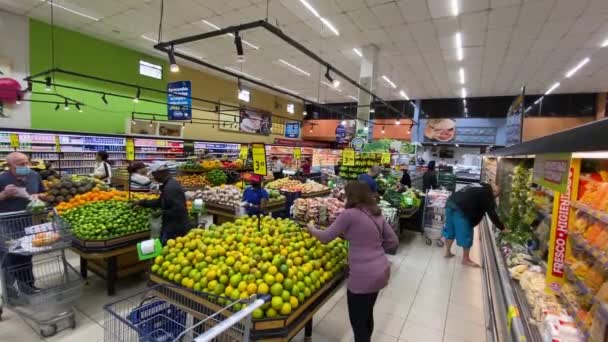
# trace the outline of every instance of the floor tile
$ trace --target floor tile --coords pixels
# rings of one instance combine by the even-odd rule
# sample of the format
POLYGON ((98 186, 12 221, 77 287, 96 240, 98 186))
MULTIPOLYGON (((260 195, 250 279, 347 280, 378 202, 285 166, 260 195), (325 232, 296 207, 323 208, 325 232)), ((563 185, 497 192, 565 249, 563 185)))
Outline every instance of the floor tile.
POLYGON ((443 338, 443 327, 428 327, 424 325, 414 322, 407 320, 404 325, 399 337, 399 342, 418 342, 422 341, 427 342, 442 342, 443 338))
POLYGON ((467 339, 471 341, 479 341, 479 336, 483 336, 485 332, 483 325, 479 325, 459 318, 459 317, 452 316, 451 318, 447 320, 445 327, 445 333, 451 335, 458 336, 466 340, 467 339))
POLYGON ((405 318, 398 316, 384 313, 374 314, 374 330, 397 338, 401 331, 405 322, 405 318))

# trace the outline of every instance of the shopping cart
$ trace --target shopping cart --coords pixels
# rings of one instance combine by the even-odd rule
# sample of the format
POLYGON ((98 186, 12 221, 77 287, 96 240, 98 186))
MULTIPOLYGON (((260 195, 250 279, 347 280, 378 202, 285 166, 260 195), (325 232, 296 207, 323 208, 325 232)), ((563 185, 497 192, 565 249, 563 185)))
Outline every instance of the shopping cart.
POLYGON ((253 296, 245 299, 233 300, 207 293, 197 292, 173 285, 156 285, 144 291, 111 304, 104 306, 105 313, 104 324, 104 342, 133 342, 210 341, 248 341, 252 323, 251 317, 252 313, 270 299, 269 295, 264 297, 253 296))
POLYGON ((71 236, 66 224, 55 212, 49 211, 36 214, 21 211, 0 214, 0 288, 2 292, 2 306, 0 306, 0 317, 4 305, 15 312, 43 337, 50 337, 63 328, 76 326, 73 305, 81 296, 83 281, 78 272, 66 260, 64 249, 70 245, 71 236))
POLYGON ((445 244, 442 239, 442 233, 445 223, 445 209, 448 197, 451 195, 451 191, 441 190, 429 190, 426 195, 423 216, 423 225, 425 241, 427 245, 431 245, 435 241, 437 246, 441 247, 445 244))

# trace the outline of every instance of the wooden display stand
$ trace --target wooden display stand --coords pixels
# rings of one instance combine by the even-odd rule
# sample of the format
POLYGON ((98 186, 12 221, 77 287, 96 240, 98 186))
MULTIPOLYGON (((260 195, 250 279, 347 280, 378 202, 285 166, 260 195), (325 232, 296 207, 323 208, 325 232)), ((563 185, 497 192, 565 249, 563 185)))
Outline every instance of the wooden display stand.
POLYGON ((106 280, 106 286, 108 295, 115 295, 115 284, 117 280, 133 274, 145 272, 150 266, 148 261, 140 261, 138 258, 136 243, 150 238, 150 232, 142 232, 110 240, 97 241, 91 240, 82 240, 74 239, 71 249, 80 256, 80 264, 81 276, 86 280, 88 273, 88 269, 106 280))
MULTIPOLYGON (((277 342, 285 342, 289 341, 299 333, 302 329, 305 329, 305 336, 309 341, 312 335, 313 321, 314 315, 327 301, 336 291, 341 285, 346 277, 346 272, 341 272, 328 281, 309 298, 287 317, 268 318, 253 321, 253 325, 250 335, 250 339, 254 341, 277 342)), ((167 288, 168 293, 164 293, 163 295, 174 300, 178 299, 182 303, 197 303, 193 305, 206 307, 208 312, 218 312, 221 308, 216 304, 212 303, 202 296, 198 297, 187 291, 176 288, 167 288)), ((168 281, 153 274, 152 274, 149 281, 153 284, 173 284, 168 281)))

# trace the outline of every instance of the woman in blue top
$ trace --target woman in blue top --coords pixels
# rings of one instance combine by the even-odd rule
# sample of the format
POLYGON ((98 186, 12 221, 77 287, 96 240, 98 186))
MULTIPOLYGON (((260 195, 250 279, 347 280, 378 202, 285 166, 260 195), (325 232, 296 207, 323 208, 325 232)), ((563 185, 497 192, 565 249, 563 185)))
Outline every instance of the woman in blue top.
POLYGON ((263 210, 268 200, 269 196, 268 192, 262 188, 261 184, 261 180, 259 176, 254 176, 250 181, 251 186, 245 189, 244 193, 242 198, 244 202, 247 202, 246 211, 248 215, 252 216, 259 215, 263 214, 263 210))

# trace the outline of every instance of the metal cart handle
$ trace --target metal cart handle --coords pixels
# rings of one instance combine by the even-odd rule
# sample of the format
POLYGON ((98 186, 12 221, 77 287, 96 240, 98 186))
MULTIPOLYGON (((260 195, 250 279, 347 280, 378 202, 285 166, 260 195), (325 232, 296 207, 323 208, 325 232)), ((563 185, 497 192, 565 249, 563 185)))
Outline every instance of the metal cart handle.
POLYGON ((269 298, 263 298, 261 299, 257 299, 251 304, 230 316, 229 317, 205 332, 193 340, 196 342, 204 342, 211 341, 225 331, 229 329, 237 323, 251 315, 253 311, 261 307, 269 298))

